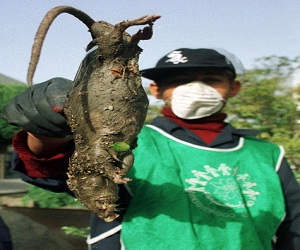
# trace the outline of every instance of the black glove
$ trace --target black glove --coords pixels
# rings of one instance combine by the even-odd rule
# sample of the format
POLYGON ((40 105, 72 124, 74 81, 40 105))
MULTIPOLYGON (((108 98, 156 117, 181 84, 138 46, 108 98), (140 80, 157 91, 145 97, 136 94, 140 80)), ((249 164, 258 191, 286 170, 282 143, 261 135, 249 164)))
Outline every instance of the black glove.
POLYGON ((11 124, 22 128, 30 133, 59 138, 67 136, 72 134, 65 117, 63 113, 64 105, 67 100, 67 96, 73 85, 73 81, 62 78, 54 78, 42 83, 34 85, 18 95, 14 97, 11 101, 7 103, 3 110, 3 119, 7 122, 11 124))

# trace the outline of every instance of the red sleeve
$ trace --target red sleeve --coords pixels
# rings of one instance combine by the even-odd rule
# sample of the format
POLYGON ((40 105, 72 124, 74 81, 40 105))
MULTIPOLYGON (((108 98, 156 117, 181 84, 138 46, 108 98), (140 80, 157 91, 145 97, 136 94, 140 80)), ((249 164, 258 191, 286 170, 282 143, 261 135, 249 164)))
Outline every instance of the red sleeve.
POLYGON ((35 178, 48 178, 58 176, 66 173, 69 163, 69 159, 74 151, 74 145, 73 141, 70 142, 70 146, 64 151, 50 158, 39 158, 34 155, 29 149, 27 145, 27 131, 21 130, 14 136, 12 144, 20 159, 24 163, 24 167, 26 171, 28 176, 35 178))

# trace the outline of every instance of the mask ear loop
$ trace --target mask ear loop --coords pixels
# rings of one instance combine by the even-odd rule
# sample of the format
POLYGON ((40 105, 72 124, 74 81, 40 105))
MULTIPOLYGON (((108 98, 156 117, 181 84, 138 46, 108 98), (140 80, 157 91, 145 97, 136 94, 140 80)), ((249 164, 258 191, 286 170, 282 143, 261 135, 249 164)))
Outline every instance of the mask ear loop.
POLYGON ((164 100, 165 104, 166 104, 173 99, 171 98, 167 98, 169 99, 164 100))
POLYGON ((221 109, 224 108, 227 102, 228 101, 223 98, 222 99, 223 105, 221 109))

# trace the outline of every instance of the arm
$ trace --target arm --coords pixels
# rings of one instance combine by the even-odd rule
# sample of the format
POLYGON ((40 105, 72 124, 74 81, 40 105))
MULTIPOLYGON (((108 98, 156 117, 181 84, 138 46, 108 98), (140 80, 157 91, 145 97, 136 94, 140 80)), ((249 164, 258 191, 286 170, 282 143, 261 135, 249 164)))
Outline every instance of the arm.
POLYGON ((282 163, 280 168, 278 172, 280 179, 285 199, 286 211, 286 216, 284 220, 279 227, 276 234, 277 240, 276 244, 274 249, 279 250, 287 250, 285 249, 293 250, 300 249, 300 188, 298 183, 286 160, 285 159, 282 163))
MULTIPOLYGON (((50 80, 44 83, 38 84, 31 87, 16 97, 4 107, 3 119, 9 123, 17 126, 23 129, 14 136, 13 141, 13 146, 15 150, 13 154, 12 165, 13 169, 19 173, 23 181, 24 181, 47 190, 57 192, 70 192, 66 183, 67 176, 66 172, 69 164, 69 158, 73 153, 75 146, 65 119, 63 112, 64 103, 67 98, 67 94, 73 85, 67 80, 59 78, 55 80, 50 80)), ((124 186, 120 186, 119 194, 120 198, 121 215, 116 221, 109 223, 105 222, 94 215, 91 224, 91 236, 95 237, 119 225, 123 214, 130 199, 130 196, 124 186)), ((119 234, 114 235, 93 245, 105 250, 120 244, 119 234)))
POLYGON ((15 150, 12 161, 12 166, 13 170, 17 171, 22 179, 24 181, 39 187, 46 189, 50 191, 59 192, 69 192, 66 184, 66 180, 67 176, 66 173, 68 166, 69 158, 72 154, 74 149, 74 144, 72 140, 68 142, 65 146, 65 148, 61 148, 59 152, 47 158, 43 157, 38 157, 28 148, 27 141, 29 138, 26 131, 22 130, 15 135, 13 141, 13 146, 15 150))
POLYGON ((63 191, 67 189, 65 182, 69 158, 72 154, 74 150, 74 144, 72 138, 70 129, 63 114, 64 106, 68 93, 72 87, 72 82, 63 78, 54 78, 44 82, 33 86, 13 98, 3 109, 3 119, 9 123, 24 129, 14 136, 13 141, 13 146, 16 152, 13 161, 13 169, 19 172, 23 180, 35 185, 54 191, 63 191), (59 189, 60 183, 64 181, 63 187, 59 189))

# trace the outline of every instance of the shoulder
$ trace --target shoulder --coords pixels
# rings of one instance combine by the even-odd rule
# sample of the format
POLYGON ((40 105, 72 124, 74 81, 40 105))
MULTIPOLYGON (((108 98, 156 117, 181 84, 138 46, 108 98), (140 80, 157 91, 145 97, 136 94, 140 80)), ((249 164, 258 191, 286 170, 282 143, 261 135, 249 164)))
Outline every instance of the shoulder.
POLYGON ((282 146, 266 140, 264 139, 259 138, 254 136, 249 135, 245 135, 247 136, 244 136, 245 141, 249 142, 250 143, 258 145, 271 147, 276 148, 282 148, 282 146))
POLYGON ((269 158, 269 157, 273 158, 273 161, 276 162, 276 172, 279 169, 284 158, 285 152, 283 146, 261 139, 251 136, 248 136, 244 137, 244 145, 246 145, 249 150, 253 152, 256 156, 257 157, 269 158))

